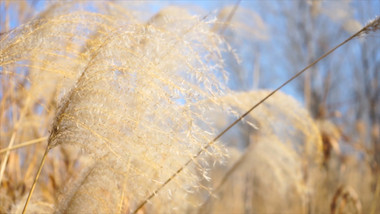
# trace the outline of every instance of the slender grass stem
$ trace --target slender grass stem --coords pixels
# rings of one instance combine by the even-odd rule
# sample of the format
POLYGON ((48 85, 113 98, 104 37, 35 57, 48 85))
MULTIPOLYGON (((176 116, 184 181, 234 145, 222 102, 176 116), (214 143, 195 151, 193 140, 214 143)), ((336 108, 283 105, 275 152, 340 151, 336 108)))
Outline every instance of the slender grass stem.
POLYGON ((15 146, 8 148, 2 149, 0 150, 0 154, 10 151, 21 148, 32 145, 43 142, 44 141, 48 139, 48 137, 42 137, 40 138, 39 138, 21 143, 15 146))
POLYGON ((49 151, 49 147, 47 146, 43 156, 40 164, 36 175, 33 182, 32 186, 30 190, 26 201, 23 209, 22 214, 25 214, 26 210, 32 195, 36 186, 37 182, 42 170, 44 164, 49 151))

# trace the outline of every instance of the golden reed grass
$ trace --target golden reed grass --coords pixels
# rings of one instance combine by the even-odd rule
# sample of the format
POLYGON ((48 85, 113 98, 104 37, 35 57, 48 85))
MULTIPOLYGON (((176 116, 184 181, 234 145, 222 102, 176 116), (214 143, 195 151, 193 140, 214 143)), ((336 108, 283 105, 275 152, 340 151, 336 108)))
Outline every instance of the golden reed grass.
MULTIPOLYGON (((1 95, 22 103, 20 115, 9 124, 12 129, 8 143, 1 151, 5 153, 2 161, 0 183, 6 170, 6 164, 17 165, 18 161, 34 163, 25 171, 29 174, 35 170, 38 162, 35 156, 19 160, 11 154, 12 149, 47 139, 40 132, 53 122, 46 148, 34 179, 29 181, 31 189, 28 193, 20 191, 19 202, 12 210, 27 212, 28 204, 31 212, 46 211, 60 213, 92 212, 97 213, 155 212, 160 213, 182 213, 197 207, 203 203, 202 197, 191 197, 197 192, 212 193, 212 185, 206 185, 210 178, 211 163, 225 161, 228 150, 218 142, 222 136, 242 120, 247 119, 251 112, 266 103, 283 87, 338 48, 355 38, 379 30, 379 18, 375 19, 349 38, 323 55, 273 91, 265 92, 251 107, 250 93, 232 94, 226 86, 227 75, 224 66, 223 54, 231 49, 214 27, 219 23, 210 17, 193 16, 184 9, 176 7, 170 7, 162 10, 147 21, 139 18, 134 11, 119 8, 112 3, 94 5, 98 12, 85 11, 74 2, 65 4, 53 4, 36 18, 0 37, 0 64, 2 74, 11 74, 10 89, 21 88, 19 98, 15 98, 11 90, 1 95), (45 188, 38 190, 38 197, 45 196, 51 199, 45 203, 31 197, 46 161, 51 168, 51 188, 64 186, 64 182, 57 179, 62 173, 59 168, 65 167, 68 177, 74 169, 81 169, 59 199, 52 197, 45 188), (246 111, 218 134, 211 117, 206 112, 226 111, 232 107, 237 108, 228 113, 235 114, 246 111), (21 130, 27 130, 31 125, 36 129, 25 132, 25 136, 38 136, 27 144, 14 146, 21 130), (47 155, 61 147, 65 163, 56 163, 47 155), (90 159, 79 164, 72 153, 67 152, 70 145, 90 159), (45 109, 38 117, 34 110, 36 105, 45 109), (243 108, 243 98, 236 102, 239 96, 247 98, 243 108), (24 122, 34 120, 37 125, 24 122)), ((279 155, 292 154, 291 147, 284 144, 267 119, 277 114, 269 109, 251 123, 258 122, 266 143, 257 145, 263 153, 255 154, 269 166, 281 164, 281 161, 271 161, 268 151, 277 151, 279 155)), ((302 177, 306 165, 292 155, 284 155, 285 159, 294 164, 297 179, 290 176, 289 180, 298 180, 305 185, 292 186, 296 192, 309 193, 303 187, 307 185, 302 177)), ((299 112, 290 116, 284 112, 276 116, 290 118, 290 127, 301 130, 305 133, 307 117, 299 112)), ((300 143, 308 154, 319 150, 316 144, 300 143)), ((277 167, 274 171, 274 179, 281 183, 281 171, 293 169, 277 167)), ((2 108, 8 103, 2 99, 2 108)), ((301 206, 308 204, 307 199, 301 206)), ((21 178, 16 172, 15 178, 21 178)))

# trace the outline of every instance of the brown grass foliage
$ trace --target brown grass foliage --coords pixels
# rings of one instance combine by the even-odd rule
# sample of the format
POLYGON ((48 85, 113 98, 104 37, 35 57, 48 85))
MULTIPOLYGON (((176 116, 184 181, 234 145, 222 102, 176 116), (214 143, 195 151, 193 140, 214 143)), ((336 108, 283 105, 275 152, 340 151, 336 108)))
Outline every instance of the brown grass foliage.
MULTIPOLYGON (((0 35, 0 158, 0 213, 22 213, 42 157, 47 154, 41 174, 25 213, 279 213, 313 213, 376 212, 380 189, 373 175, 366 162, 357 162, 355 158, 340 156, 338 141, 342 137, 338 127, 327 120, 317 121, 293 98, 282 93, 277 93, 244 118, 243 122, 216 142, 212 139, 234 119, 271 92, 263 90, 236 93, 226 87, 227 73, 224 69, 225 55, 236 55, 219 31, 225 27, 224 19, 231 11, 230 6, 221 11, 215 21, 212 16, 196 16, 179 7, 168 7, 147 18, 145 13, 109 2, 101 3, 53 3, 33 19, 0 35)), ((235 19, 231 24, 232 30, 250 32, 255 28, 266 29, 258 14, 244 10, 244 14, 252 16, 257 26, 248 26, 235 19)), ((268 39, 264 29, 253 33, 257 39, 268 39)), ((24 1, 19 2, 19 11, 26 10, 24 1)), ((375 25, 367 29, 364 34, 377 30, 375 25)), ((13 5, 5 2, 6 8, 13 5)))

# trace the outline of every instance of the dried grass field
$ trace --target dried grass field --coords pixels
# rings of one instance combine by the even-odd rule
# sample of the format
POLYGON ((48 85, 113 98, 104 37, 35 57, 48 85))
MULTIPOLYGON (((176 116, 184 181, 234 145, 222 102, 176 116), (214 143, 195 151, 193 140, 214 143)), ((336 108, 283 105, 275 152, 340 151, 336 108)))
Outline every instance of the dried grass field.
POLYGON ((185 2, 125 1, 54 1, 0 0, 0 213, 113 213, 192 213, 259 214, 380 213, 380 33, 379 2, 361 1, 226 1, 185 2))

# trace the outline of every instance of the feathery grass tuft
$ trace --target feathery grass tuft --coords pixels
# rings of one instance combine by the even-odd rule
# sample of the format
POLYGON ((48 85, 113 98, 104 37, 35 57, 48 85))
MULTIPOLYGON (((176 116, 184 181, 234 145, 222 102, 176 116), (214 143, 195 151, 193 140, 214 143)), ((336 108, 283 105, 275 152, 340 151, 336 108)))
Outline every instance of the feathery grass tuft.
MULTIPOLYGON (((213 100, 226 90, 223 84, 223 75, 221 53, 223 49, 222 39, 210 30, 212 22, 189 14, 177 8, 169 9, 160 12, 147 23, 121 23, 109 32, 105 38, 96 48, 80 68, 84 69, 73 76, 79 76, 76 82, 58 105, 58 111, 55 118, 44 158, 48 151, 59 145, 73 145, 82 149, 96 161, 96 165, 72 199, 67 199, 67 207, 62 210, 80 210, 88 208, 88 204, 107 191, 110 196, 104 199, 103 205, 109 204, 121 195, 126 195, 121 204, 128 202, 128 206, 122 206, 122 210, 133 208, 162 183, 200 149, 211 140, 212 132, 204 132, 201 126, 210 123, 198 113, 211 108, 207 106, 198 106, 198 100, 213 100), (82 193, 84 186, 87 193, 82 193), (107 190, 108 186, 115 191, 107 190), (99 174, 106 177, 100 179, 99 174)), ((188 193, 202 189, 198 180, 207 179, 207 171, 204 166, 205 157, 197 160, 160 193, 156 200, 165 205, 161 207, 151 206, 147 209, 160 210, 180 210, 189 206, 185 202, 188 193)), ((79 13, 64 15, 50 22, 77 22, 77 16, 88 15, 79 13)), ((223 157, 223 152, 216 144, 213 149, 214 153, 207 152, 208 156, 218 158, 223 157)), ((103 25, 88 19, 80 19, 81 25, 87 22, 94 25, 96 32, 100 32, 103 25)), ((118 18, 94 14, 90 14, 95 18, 107 22, 118 18)), ((36 179, 32 187, 31 195, 35 186, 36 179)), ((18 44, 18 40, 9 46, 18 44)), ((89 40, 86 44, 97 41, 89 40)))

